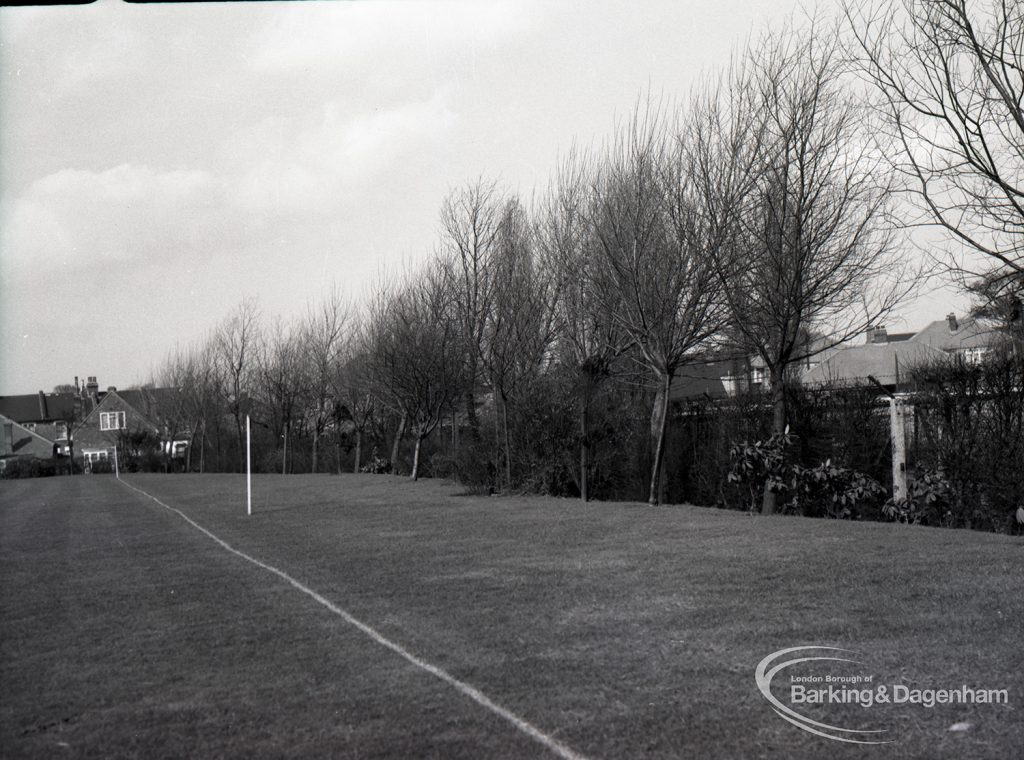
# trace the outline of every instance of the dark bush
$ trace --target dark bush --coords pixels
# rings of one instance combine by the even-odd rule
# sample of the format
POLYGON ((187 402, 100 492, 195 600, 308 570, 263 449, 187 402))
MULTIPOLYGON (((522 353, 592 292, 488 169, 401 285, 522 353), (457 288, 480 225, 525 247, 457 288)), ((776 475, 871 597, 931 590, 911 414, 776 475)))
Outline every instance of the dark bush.
MULTIPOLYGON (((1011 530, 1015 512, 1024 502, 1024 354, 1008 343, 993 350, 979 363, 973 365, 958 358, 933 362, 913 368, 910 373, 915 388, 913 456, 919 471, 941 477, 945 484, 941 501, 945 509, 940 522, 954 526, 999 531, 1011 530)), ((933 521, 938 517, 924 512, 921 519, 933 521)))
POLYGON ((16 479, 54 476, 56 472, 56 466, 53 460, 18 457, 16 458, 8 459, 2 474, 3 479, 16 479))

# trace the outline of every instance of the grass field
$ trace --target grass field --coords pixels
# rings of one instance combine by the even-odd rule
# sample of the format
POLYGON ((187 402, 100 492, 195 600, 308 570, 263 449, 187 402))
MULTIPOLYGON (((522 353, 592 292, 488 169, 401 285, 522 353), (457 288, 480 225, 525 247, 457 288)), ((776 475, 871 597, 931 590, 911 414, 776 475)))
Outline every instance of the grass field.
MULTIPOLYGON (((124 480, 182 512, 237 550, 290 576, 419 659, 471 687, 570 751, 587 758, 1020 758, 1024 750, 1024 538, 958 531, 792 518, 760 518, 709 509, 463 495, 443 483, 370 476, 254 476, 254 515, 246 518, 243 476, 131 476, 124 480), (921 688, 1007 688, 1010 704, 846 707, 848 723, 886 727, 890 745, 855 746, 819 738, 780 720, 754 685, 756 663, 775 650, 803 644, 850 648, 879 681, 921 688)), ((229 551, 178 515, 107 475, 0 482, 0 746, 4 757, 184 757, 522 758, 557 756, 520 728, 379 642, 282 578, 229 551)), ((838 714, 807 708, 818 720, 838 714)))

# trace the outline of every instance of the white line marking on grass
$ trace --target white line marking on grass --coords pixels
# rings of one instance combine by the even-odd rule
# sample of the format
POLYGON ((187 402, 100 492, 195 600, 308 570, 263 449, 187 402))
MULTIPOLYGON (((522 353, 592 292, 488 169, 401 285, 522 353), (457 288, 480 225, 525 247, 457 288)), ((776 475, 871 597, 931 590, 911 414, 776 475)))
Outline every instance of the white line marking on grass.
POLYGON ((265 563, 235 548, 198 523, 180 510, 166 504, 150 494, 118 478, 124 485, 173 512, 228 551, 263 569, 273 573, 316 601, 379 644, 389 649, 416 666, 445 682, 481 706, 501 717, 518 729, 566 760, 587 760, 587 758, 545 733, 511 711, 495 702, 473 686, 454 677, 444 670, 416 656, 399 644, 387 638, 372 627, 356 618, 318 593, 281 570, 265 563))

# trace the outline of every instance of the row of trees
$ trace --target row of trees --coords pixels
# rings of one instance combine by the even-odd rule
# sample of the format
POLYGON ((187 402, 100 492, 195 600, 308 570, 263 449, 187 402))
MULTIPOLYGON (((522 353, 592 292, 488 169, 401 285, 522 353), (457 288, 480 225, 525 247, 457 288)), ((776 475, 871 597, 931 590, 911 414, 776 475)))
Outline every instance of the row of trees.
MULTIPOLYGON (((604 459, 597 444, 622 445, 602 424, 630 425, 609 409, 641 409, 650 422, 643 453, 649 502, 661 500, 672 384, 687 365, 723 353, 759 356, 769 373, 774 434, 789 427, 785 381, 799 363, 878 324, 910 293, 922 274, 909 265, 893 222, 901 190, 912 189, 892 165, 916 179, 925 211, 1000 265, 991 281, 1000 293, 1019 282, 1022 269, 1021 156, 1020 84, 1021 18, 1016 6, 996 5, 990 32, 1004 43, 981 38, 960 3, 907 1, 907 23, 851 7, 860 66, 852 68, 842 33, 819 25, 768 35, 682 103, 642 100, 601 149, 569 152, 546 190, 529 202, 483 178, 451 193, 441 209, 440 239, 431 260, 381 280, 358 308, 333 290, 299 320, 262 326, 256 302, 242 302, 203 343, 171 355, 155 382, 182 389, 177 418, 192 436, 202 469, 209 451, 220 469, 242 448, 246 413, 260 421, 283 471, 294 470, 298 440, 311 470, 320 472, 324 440, 337 444, 337 467, 351 450, 354 469, 364 466, 364 441, 391 452, 389 462, 398 469, 403 439, 412 440, 411 476, 444 460, 448 472, 495 489, 538 484, 538 472, 560 461, 584 500, 604 459), (979 160, 965 168, 937 150, 955 150, 957 140, 979 160), (940 145, 941 131, 927 122, 944 119, 967 134, 940 145), (424 450, 435 431, 446 426, 450 435, 434 444, 433 463, 425 463, 424 450), (914 42, 917 59, 895 55, 896 45, 914 42), (879 103, 858 80, 865 73, 883 96, 879 103), (927 171, 920 149, 925 135, 930 139, 927 171), (984 91, 963 95, 964 77, 984 91), (953 76, 939 64, 956 59, 953 76), (927 105, 924 89, 943 106, 927 105), (957 90, 952 102, 937 88, 957 90), (997 225, 995 237, 978 231, 997 225), (962 63, 973 51, 976 67, 962 63), (993 56, 1004 56, 994 74, 993 56)), ((762 510, 775 510, 775 492, 764 489, 762 510)))

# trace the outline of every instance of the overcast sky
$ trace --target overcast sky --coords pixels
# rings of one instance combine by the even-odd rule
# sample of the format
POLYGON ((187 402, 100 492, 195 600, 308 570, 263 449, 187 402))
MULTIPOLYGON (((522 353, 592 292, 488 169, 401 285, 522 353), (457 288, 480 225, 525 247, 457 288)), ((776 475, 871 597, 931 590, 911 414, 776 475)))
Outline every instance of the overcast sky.
MULTIPOLYGON (((265 316, 298 314, 334 282, 356 297, 380 269, 429 256, 438 236, 437 212, 447 191, 483 174, 527 195, 545 184, 559 157, 572 143, 598 143, 644 90, 682 97, 701 72, 721 66, 738 43, 796 9, 796 0, 677 0, 673 2, 356 2, 135 5, 103 1, 79 8, 0 8, 0 395, 27 393, 97 374, 101 386, 143 383, 171 348, 197 341, 246 295, 257 296, 265 316)), ((890 329, 916 328, 958 306, 946 293, 917 302, 890 329)))

